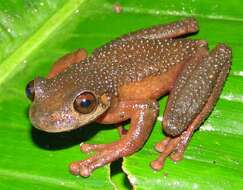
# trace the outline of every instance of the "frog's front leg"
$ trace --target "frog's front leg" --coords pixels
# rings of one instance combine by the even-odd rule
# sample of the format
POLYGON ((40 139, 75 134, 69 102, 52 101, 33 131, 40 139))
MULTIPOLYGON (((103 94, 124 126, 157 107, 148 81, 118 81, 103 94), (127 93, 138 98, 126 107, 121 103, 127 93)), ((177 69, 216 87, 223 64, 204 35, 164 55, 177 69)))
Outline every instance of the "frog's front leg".
POLYGON ((156 149, 161 153, 158 159, 152 162, 151 165, 153 169, 158 170, 162 168, 165 159, 168 155, 175 161, 182 159, 185 148, 193 133, 200 125, 212 110, 219 96, 231 65, 231 50, 226 46, 221 44, 216 47, 209 56, 205 54, 205 49, 199 50, 198 54, 187 63, 180 75, 179 75, 171 92, 167 106, 165 110, 163 122, 164 130, 168 136, 163 142, 156 144, 156 149))
POLYGON ((131 118, 131 126, 126 135, 122 136, 120 140, 116 142, 110 144, 104 145, 85 145, 92 147, 96 150, 96 154, 93 156, 85 160, 72 163, 70 167, 70 170, 74 175, 89 176, 91 172, 95 169, 120 158, 130 155, 141 148, 146 141, 151 132, 152 128, 158 112, 157 102, 153 101, 143 101, 145 102, 137 101, 128 101, 124 102, 120 102, 117 107, 111 112, 99 119, 99 123, 115 123, 123 121, 131 118))
MULTIPOLYGON (((95 151, 103 149, 107 147, 108 146, 110 145, 108 144, 93 144, 81 143, 80 145, 80 149, 82 152, 89 153, 93 151, 95 151)), ((121 137, 127 134, 127 131, 122 124, 121 122, 120 124, 116 124, 117 129, 120 136, 121 137)))
MULTIPOLYGON (((93 151, 99 151, 103 149, 104 149, 110 145, 111 144, 93 144, 81 143, 80 145, 80 149, 82 152, 89 153, 93 151)), ((126 135, 128 131, 124 128, 124 126, 120 123, 121 124, 117 124, 116 126, 120 137, 122 137, 126 135)))

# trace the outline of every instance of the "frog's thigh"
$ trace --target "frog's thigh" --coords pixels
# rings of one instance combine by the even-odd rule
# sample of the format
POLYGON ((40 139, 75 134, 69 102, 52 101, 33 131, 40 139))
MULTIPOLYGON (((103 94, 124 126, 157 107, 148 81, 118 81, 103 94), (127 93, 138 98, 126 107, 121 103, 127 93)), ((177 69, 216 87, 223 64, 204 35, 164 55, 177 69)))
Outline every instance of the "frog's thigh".
POLYGON ((146 29, 136 31, 128 34, 120 38, 120 39, 125 40, 139 39, 143 38, 148 39, 160 39, 175 38, 184 35, 197 32, 199 28, 196 20, 191 18, 187 18, 182 20, 170 23, 171 24, 153 26, 153 27, 146 29))
POLYGON ((72 64, 78 63, 85 59, 87 56, 87 51, 85 49, 81 48, 71 53, 65 55, 56 61, 52 66, 52 68, 47 77, 47 78, 51 78, 56 76, 58 74, 64 70, 72 64))

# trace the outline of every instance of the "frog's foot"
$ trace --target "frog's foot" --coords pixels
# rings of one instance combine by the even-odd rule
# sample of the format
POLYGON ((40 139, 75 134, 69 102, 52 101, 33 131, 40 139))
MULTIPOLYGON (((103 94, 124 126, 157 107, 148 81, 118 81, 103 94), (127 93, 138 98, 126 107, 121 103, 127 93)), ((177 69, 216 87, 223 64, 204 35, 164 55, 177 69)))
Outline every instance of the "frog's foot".
MULTIPOLYGON (((70 168, 70 172, 75 175, 79 175, 84 177, 88 177, 91 173, 94 170, 99 167, 104 166, 104 165, 112 162, 122 157, 128 156, 136 151, 141 147, 145 140, 144 135, 137 136, 134 138, 137 138, 135 143, 131 137, 131 136, 135 137, 133 133, 136 131, 129 132, 131 131, 128 131, 127 135, 123 136, 122 137, 120 141, 109 144, 81 144, 81 145, 80 149, 85 152, 89 152, 93 151, 97 152, 93 156, 87 159, 82 161, 78 161, 71 163, 70 168)), ((152 125, 151 124, 150 129, 151 130, 152 129, 152 125)), ((148 135, 149 133, 145 134, 148 135)))
POLYGON ((166 158, 167 158, 169 155, 174 162, 181 160, 183 157, 185 149, 192 134, 193 134, 194 128, 195 127, 191 126, 179 136, 177 137, 171 138, 173 137, 167 137, 163 140, 157 144, 155 145, 155 149, 162 154, 155 160, 151 162, 151 166, 154 170, 158 170, 162 169, 163 166, 166 158))
POLYGON ((110 146, 104 144, 96 145, 89 145, 85 144, 85 149, 90 151, 91 149, 96 151, 96 154, 93 156, 87 159, 82 161, 78 161, 71 163, 70 168, 70 172, 75 175, 79 175, 84 177, 88 177, 94 169, 95 169, 113 161, 123 156, 124 155, 124 151, 122 151, 120 142, 116 142, 118 143, 109 144, 110 146))

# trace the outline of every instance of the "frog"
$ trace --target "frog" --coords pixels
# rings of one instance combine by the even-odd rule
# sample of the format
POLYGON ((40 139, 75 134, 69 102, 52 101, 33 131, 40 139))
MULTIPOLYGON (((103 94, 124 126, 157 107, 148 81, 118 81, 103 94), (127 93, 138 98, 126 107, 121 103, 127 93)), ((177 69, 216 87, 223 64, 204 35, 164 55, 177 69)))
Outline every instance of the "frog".
POLYGON ((199 26, 196 18, 185 18, 165 24, 161 24, 137 30, 121 36, 93 50, 92 54, 88 55, 86 50, 81 48, 62 57, 55 62, 47 77, 37 77, 26 85, 26 96, 32 101, 29 111, 29 117, 32 124, 37 129, 51 133, 64 132, 79 128, 93 122, 104 125, 111 124, 117 125, 121 137, 117 141, 106 144, 96 144, 80 143, 80 150, 86 153, 95 153, 84 160, 73 161, 68 168, 72 174, 88 177, 94 170, 121 158, 130 156, 141 149, 148 140, 158 115, 159 109, 158 98, 168 94, 168 100, 163 114, 162 131, 166 137, 156 144, 155 148, 159 156, 149 164, 153 170, 158 171, 162 169, 167 158, 171 158, 175 162, 182 160, 187 146, 192 136, 212 111, 219 97, 231 67, 232 59, 232 49, 227 45, 219 42, 214 49, 209 50, 207 41, 200 39, 191 39, 186 37, 199 32, 199 26), (129 129, 123 128, 123 122, 130 121, 129 129))

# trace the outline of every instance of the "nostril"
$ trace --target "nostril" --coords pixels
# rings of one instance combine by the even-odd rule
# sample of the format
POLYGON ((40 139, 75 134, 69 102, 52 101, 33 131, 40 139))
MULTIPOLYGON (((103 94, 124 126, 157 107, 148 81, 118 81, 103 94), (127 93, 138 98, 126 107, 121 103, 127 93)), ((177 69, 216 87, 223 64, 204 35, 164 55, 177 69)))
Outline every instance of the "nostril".
POLYGON ((49 117, 51 121, 55 121, 59 120, 59 114, 57 113, 52 113, 49 117))

